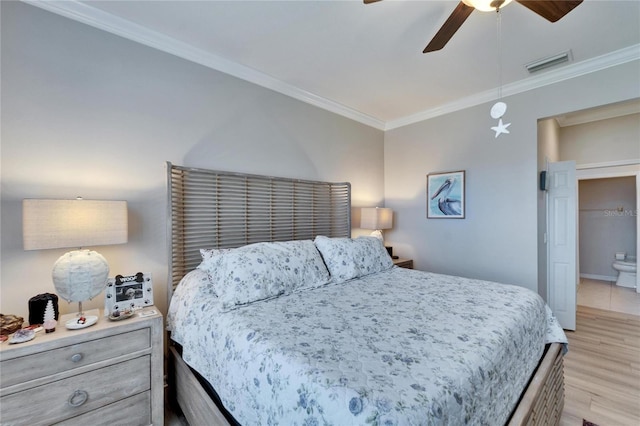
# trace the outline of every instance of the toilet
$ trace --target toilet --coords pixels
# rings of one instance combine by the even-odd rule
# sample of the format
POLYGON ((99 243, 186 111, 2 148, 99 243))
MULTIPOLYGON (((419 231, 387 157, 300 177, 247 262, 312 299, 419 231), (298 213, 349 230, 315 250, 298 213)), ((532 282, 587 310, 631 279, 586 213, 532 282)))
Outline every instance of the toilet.
POLYGON ((624 253, 616 253, 615 260, 612 265, 613 268, 618 271, 618 277, 616 283, 619 286, 631 288, 636 288, 636 283, 637 265, 636 258, 632 256, 628 256, 624 253))

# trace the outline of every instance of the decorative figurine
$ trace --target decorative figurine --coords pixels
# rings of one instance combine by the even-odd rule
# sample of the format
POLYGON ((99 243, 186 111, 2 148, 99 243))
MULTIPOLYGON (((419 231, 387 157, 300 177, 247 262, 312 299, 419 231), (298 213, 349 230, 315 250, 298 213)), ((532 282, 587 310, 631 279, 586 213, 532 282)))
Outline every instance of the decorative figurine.
POLYGON ((45 333, 50 333, 54 332, 57 322, 55 319, 55 315, 52 300, 48 300, 44 313, 43 324, 44 330, 45 328, 45 333))

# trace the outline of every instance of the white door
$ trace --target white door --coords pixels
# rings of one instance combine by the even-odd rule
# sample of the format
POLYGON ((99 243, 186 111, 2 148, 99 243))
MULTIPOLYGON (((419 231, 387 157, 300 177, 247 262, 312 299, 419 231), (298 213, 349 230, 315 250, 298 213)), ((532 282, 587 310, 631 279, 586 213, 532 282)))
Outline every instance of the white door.
POLYGON ((549 305, 562 327, 568 330, 575 330, 576 320, 576 298, 578 273, 577 268, 577 184, 574 161, 548 163, 549 186, 547 202, 548 214, 548 288, 547 292, 549 305))
MULTIPOLYGON (((640 260, 640 173, 637 173, 636 176, 636 256, 637 260, 640 260)), ((640 273, 636 273, 636 292, 640 294, 640 273)))

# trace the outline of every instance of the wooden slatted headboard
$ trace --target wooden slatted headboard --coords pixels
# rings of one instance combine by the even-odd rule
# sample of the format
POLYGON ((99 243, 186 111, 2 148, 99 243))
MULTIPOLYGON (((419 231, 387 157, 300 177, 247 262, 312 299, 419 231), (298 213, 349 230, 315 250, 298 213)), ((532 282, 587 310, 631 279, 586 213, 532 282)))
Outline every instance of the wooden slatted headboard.
POLYGON ((201 260, 199 249, 204 248, 233 248, 257 242, 314 239, 318 234, 333 237, 349 237, 351 232, 351 183, 334 183, 225 172, 176 166, 167 161, 168 189, 168 209, 169 257, 168 300, 182 277, 197 266, 201 260))

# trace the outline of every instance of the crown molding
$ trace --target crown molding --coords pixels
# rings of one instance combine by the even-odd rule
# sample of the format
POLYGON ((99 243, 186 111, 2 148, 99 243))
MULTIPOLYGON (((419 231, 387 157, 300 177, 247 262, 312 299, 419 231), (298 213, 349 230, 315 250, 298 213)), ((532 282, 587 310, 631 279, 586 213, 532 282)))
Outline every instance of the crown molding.
POLYGON ((22 0, 23 2, 125 38, 207 67, 255 84, 372 127, 383 130, 386 122, 331 100, 306 91, 251 68, 226 59, 142 26, 97 9, 89 5, 73 0, 57 1, 35 0, 22 0))
POLYGON ((595 163, 588 163, 576 165, 576 170, 588 169, 607 168, 614 167, 627 166, 640 165, 640 158, 636 159, 632 159, 611 161, 607 162, 595 163))
MULTIPOLYGON (((26 3, 68 18, 165 52, 255 84, 372 127, 382 130, 390 130, 495 100, 497 96, 497 89, 489 90, 404 117, 386 122, 331 100, 301 89, 252 68, 233 62, 147 28, 105 12, 75 0, 21 0, 26 3)), ((502 86, 502 96, 510 96, 632 61, 640 60, 640 43, 601 56, 547 71, 543 73, 502 86)))
MULTIPOLYGON (((512 83, 502 86, 503 97, 509 96, 525 92, 608 68, 630 62, 640 60, 640 43, 593 58, 561 67, 512 83)), ((401 127, 453 112, 493 101, 498 98, 495 88, 450 103, 396 120, 386 122, 385 131, 401 127)))
POLYGON ((557 122, 560 127, 566 127, 588 123, 608 119, 620 117, 633 114, 640 114, 640 99, 635 99, 635 100, 609 105, 605 107, 598 107, 587 110, 565 114, 555 117, 557 122))

